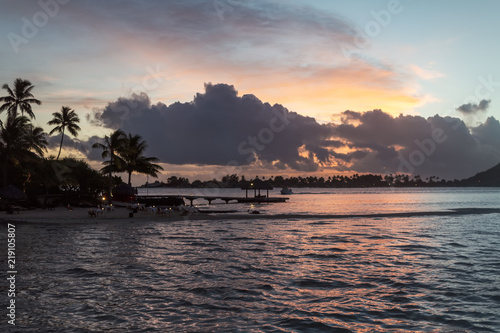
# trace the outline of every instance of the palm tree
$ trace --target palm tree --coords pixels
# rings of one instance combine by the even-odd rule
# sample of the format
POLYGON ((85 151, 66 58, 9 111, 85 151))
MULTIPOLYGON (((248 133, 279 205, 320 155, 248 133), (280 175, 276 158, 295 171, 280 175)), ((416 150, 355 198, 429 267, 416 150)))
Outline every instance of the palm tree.
POLYGON ((44 154, 47 150, 48 140, 47 142, 46 134, 43 129, 44 128, 38 127, 33 126, 35 125, 30 124, 27 130, 27 139, 32 149, 38 156, 43 158, 44 154))
POLYGON ((141 136, 129 134, 126 138, 125 143, 119 153, 122 160, 122 166, 121 170, 128 173, 128 184, 131 185, 131 176, 134 171, 140 173, 156 177, 158 176, 158 172, 164 169, 159 165, 152 163, 155 162, 159 162, 159 159, 155 157, 145 157, 144 153, 148 146, 141 136))
POLYGON ((31 92, 34 87, 30 81, 17 78, 14 82, 13 89, 10 88, 8 84, 4 84, 1 89, 5 89, 8 93, 8 95, 0 98, 0 102, 4 102, 0 107, 0 113, 7 110, 9 117, 17 117, 18 108, 23 116, 25 112, 34 120, 35 116, 31 107, 32 102, 33 103, 41 106, 41 101, 35 98, 31 92))
POLYGON ((122 162, 117 155, 118 151, 122 150, 126 140, 126 136, 124 132, 120 130, 117 130, 109 136, 105 136, 104 143, 94 143, 91 148, 97 148, 103 150, 102 154, 102 158, 105 159, 109 157, 109 161, 104 161, 105 167, 101 170, 104 174, 106 171, 109 175, 109 192, 111 195, 112 183, 112 172, 116 172, 120 170, 122 162))
POLYGON ((18 116, 16 117, 8 117, 6 123, 0 121, 0 156, 3 162, 3 183, 7 186, 8 176, 8 169, 13 167, 20 166, 36 161, 46 148, 46 140, 42 129, 38 127, 34 127, 26 116, 18 116))
POLYGON ((54 112, 53 115, 54 118, 48 122, 48 125, 56 125, 49 134, 51 135, 56 132, 62 134, 61 139, 59 152, 56 158, 57 161, 60 155, 63 143, 64 135, 66 129, 74 136, 76 137, 81 129, 77 124, 81 121, 75 111, 68 107, 63 106, 60 112, 54 112))

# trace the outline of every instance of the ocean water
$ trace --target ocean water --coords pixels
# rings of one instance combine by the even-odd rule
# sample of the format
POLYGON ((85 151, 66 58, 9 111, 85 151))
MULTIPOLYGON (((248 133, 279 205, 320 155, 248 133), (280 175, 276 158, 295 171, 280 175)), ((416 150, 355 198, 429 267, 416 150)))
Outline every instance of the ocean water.
MULTIPOLYGON (((437 216, 350 218, 294 218, 292 214, 355 214, 443 210, 468 207, 499 208, 500 189, 376 189, 360 190, 298 189, 287 204, 254 205, 220 204, 199 207, 206 209, 234 209, 245 213, 250 207, 264 214, 289 213, 291 218, 238 220, 225 213, 215 220, 200 220, 131 222, 82 225, 16 223, 17 265, 17 327, 7 327, 5 314, 0 325, 10 332, 500 332, 500 214, 437 216)), ((185 190, 154 189, 185 194, 185 190)), ((6 236, 2 236, 2 248, 6 248, 6 236)))
MULTIPOLYGON (((270 190, 269 197, 286 197, 291 198, 287 203, 254 205, 250 208, 256 209, 263 213, 274 214, 372 214, 383 213, 438 211, 460 208, 500 208, 500 188, 359 188, 349 189, 327 188, 296 188, 293 195, 280 195, 280 189, 270 190)), ((208 188, 202 189, 138 188, 138 195, 184 195, 207 196, 224 196, 245 197, 245 191, 238 189, 228 189, 208 188)), ((239 212, 245 212, 249 209, 249 205, 243 204, 234 204, 227 205, 223 200, 214 200, 210 206, 205 199, 196 199, 193 203, 203 210, 235 210, 239 212)), ((249 196, 254 193, 249 192, 249 196)), ((260 193, 265 194, 265 190, 260 193)), ((185 204, 189 204, 188 199, 185 204)))

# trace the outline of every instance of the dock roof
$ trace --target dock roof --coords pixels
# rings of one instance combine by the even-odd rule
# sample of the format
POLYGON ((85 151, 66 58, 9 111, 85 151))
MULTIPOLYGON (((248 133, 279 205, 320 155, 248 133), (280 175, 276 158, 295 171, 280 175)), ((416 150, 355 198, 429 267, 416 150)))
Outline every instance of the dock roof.
POLYGON ((272 190, 273 188, 269 183, 258 178, 257 178, 253 180, 245 183, 241 188, 242 190, 255 189, 259 190, 260 189, 268 190, 272 190))

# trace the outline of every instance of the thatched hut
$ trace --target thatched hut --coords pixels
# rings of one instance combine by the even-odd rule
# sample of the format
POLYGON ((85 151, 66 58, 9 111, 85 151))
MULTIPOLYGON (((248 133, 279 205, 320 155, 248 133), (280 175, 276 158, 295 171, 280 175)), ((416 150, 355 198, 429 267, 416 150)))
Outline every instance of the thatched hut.
POLYGON ((248 198, 248 190, 254 190, 254 198, 269 198, 269 190, 272 190, 273 188, 269 183, 258 178, 255 179, 244 184, 241 188, 241 189, 246 191, 246 198, 248 198), (266 190, 266 195, 261 195, 261 190, 266 190))

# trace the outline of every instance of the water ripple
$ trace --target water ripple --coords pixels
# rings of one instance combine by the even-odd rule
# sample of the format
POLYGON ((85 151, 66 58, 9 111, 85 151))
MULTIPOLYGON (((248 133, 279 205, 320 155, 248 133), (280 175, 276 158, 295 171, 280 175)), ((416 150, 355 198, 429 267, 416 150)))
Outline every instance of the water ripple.
POLYGON ((95 331, 116 332, 456 332, 499 332, 500 289, 498 285, 500 273, 498 234, 488 232, 497 228, 494 219, 471 227, 470 218, 456 217, 438 217, 389 219, 323 220, 315 222, 284 220, 229 221, 152 223, 143 228, 139 224, 113 225, 43 227, 25 224, 18 227, 19 271, 24 272, 19 281, 18 326, 12 332, 81 332, 95 331))

